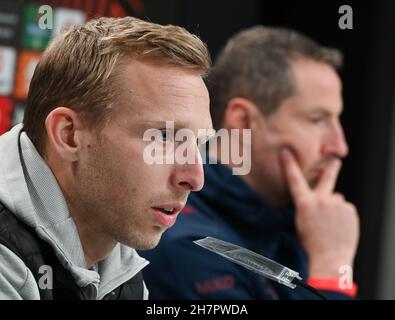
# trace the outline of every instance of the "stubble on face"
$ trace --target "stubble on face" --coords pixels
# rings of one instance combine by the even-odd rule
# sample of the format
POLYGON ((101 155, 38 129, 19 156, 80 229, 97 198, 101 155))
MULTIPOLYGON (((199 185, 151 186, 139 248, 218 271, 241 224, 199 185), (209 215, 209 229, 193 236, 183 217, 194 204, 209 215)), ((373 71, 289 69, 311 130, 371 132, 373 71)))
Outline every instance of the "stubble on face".
POLYGON ((134 248, 145 249, 152 248, 157 245, 164 230, 155 229, 147 236, 146 225, 150 224, 148 213, 149 204, 144 205, 139 199, 138 185, 130 181, 127 171, 121 168, 126 164, 122 160, 125 156, 123 151, 118 148, 116 142, 102 135, 101 139, 87 145, 86 160, 80 163, 76 173, 78 182, 73 189, 72 202, 78 203, 81 218, 85 225, 89 226, 91 232, 103 238, 107 238, 134 248))

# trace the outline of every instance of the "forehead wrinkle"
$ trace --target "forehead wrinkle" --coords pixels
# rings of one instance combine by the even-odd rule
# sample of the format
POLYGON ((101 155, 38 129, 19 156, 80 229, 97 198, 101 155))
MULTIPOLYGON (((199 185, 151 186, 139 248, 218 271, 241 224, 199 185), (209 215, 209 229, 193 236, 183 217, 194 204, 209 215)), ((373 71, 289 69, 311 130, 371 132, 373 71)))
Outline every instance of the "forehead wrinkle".
POLYGON ((176 90, 171 90, 171 95, 178 98, 184 98, 188 97, 197 98, 203 98, 205 97, 204 93, 200 94, 196 94, 192 92, 189 90, 189 86, 180 84, 176 84, 164 83, 159 85, 159 87, 163 88, 166 90, 167 88, 174 89, 176 90))

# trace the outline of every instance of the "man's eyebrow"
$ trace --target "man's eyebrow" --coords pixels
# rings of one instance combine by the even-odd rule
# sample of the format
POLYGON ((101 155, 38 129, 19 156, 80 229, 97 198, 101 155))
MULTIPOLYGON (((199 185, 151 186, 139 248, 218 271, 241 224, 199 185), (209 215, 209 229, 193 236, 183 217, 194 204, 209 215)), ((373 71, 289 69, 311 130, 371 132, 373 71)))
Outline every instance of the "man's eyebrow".
POLYGON ((317 114, 328 116, 331 114, 328 110, 326 110, 323 108, 317 108, 313 110, 312 109, 312 113, 317 114))
MULTIPOLYGON (((142 126, 152 128, 165 128, 166 126, 166 120, 144 120, 140 120, 139 122, 142 126)), ((167 120, 167 121, 171 121, 169 120, 167 120)))
MULTIPOLYGON (((322 106, 317 106, 312 109, 314 110, 310 110, 309 113, 312 114, 317 114, 325 116, 330 116, 334 113, 333 112, 322 106)), ((339 113, 340 116, 343 112, 343 109, 341 109, 339 113)))
POLYGON ((146 120, 142 119, 144 120, 139 120, 140 123, 144 124, 148 124, 157 125, 165 123, 165 120, 146 120))
POLYGON ((166 121, 173 121, 174 125, 174 129, 176 130, 185 129, 183 128, 189 129, 193 126, 192 125, 190 122, 186 122, 181 120, 177 120, 165 119, 163 120, 142 120, 139 122, 145 126, 146 126, 154 128, 161 128, 165 129, 166 127, 166 121))

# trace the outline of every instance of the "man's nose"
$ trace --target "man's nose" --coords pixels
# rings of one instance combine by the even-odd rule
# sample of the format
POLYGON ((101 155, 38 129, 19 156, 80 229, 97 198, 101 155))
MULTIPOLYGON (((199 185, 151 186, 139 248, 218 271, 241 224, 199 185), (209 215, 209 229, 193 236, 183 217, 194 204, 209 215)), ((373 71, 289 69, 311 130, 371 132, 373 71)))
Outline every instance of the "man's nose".
POLYGON ((199 149, 196 146, 196 153, 195 160, 189 163, 182 164, 178 163, 176 158, 175 161, 175 166, 171 178, 171 183, 175 188, 180 189, 184 191, 198 191, 202 189, 204 184, 204 173, 203 169, 202 160, 199 149))
POLYGON ((340 124, 336 124, 328 135, 323 145, 322 153, 326 156, 335 156, 341 158, 343 158, 347 156, 349 151, 347 143, 345 139, 344 133, 342 128, 340 124))

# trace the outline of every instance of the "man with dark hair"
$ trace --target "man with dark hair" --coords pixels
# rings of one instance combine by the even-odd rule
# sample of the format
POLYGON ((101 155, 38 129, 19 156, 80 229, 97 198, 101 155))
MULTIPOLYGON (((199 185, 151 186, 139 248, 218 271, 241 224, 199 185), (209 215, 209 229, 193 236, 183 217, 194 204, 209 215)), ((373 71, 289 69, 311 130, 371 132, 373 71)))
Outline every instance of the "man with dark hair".
POLYGON ((347 155, 348 149, 339 119, 343 108, 341 81, 336 71, 341 65, 342 57, 339 51, 321 46, 305 36, 290 30, 257 26, 241 32, 230 39, 219 55, 208 79, 214 129, 231 131, 238 130, 238 139, 231 139, 227 150, 223 145, 210 151, 210 156, 222 164, 205 164, 205 186, 202 191, 191 196, 175 227, 166 233, 161 243, 156 249, 142 254, 154 262, 143 272, 153 298, 224 299, 311 299, 312 295, 301 288, 291 289, 252 273, 195 245, 193 240, 211 236, 240 245, 281 263, 296 271, 313 286, 324 291, 329 298, 343 299, 355 296, 356 287, 352 280, 352 269, 359 236, 358 216, 355 207, 334 190, 342 158, 347 155), (251 147, 251 169, 249 173, 239 177, 232 175, 232 170, 240 165, 229 157, 223 157, 235 149, 245 151, 251 147), (244 130, 251 130, 251 144, 243 134, 244 130))
POLYGON ((146 163, 143 156, 146 148, 152 144, 159 149, 170 148, 174 142, 164 129, 166 120, 175 121, 178 126, 197 132, 202 128, 212 129, 208 93, 202 77, 209 70, 210 60, 206 46, 195 36, 180 27, 170 25, 164 26, 129 17, 119 19, 101 18, 73 28, 56 38, 44 53, 34 73, 30 87, 24 121, 0 138, 0 299, 142 299, 148 296, 140 271, 149 263, 137 254, 136 249, 149 249, 157 245, 163 232, 174 223, 190 192, 200 190, 203 184, 203 170, 196 140, 189 146, 196 158, 194 163, 182 164, 176 163, 160 166, 146 163), (145 132, 151 130, 159 132, 160 139, 144 141, 145 132))

